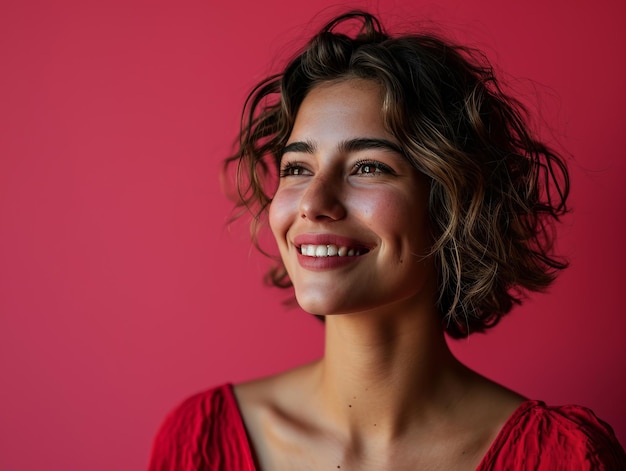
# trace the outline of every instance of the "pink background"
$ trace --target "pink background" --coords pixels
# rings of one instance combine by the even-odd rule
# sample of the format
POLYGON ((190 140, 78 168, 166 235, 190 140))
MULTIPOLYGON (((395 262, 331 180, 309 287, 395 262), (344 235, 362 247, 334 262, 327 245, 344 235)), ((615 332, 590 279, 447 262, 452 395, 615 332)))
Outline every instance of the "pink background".
MULTIPOLYGON (((218 1, 40 1, 2 0, 0 16, 0 470, 128 470, 145 468, 153 434, 165 413, 188 394, 213 385, 265 375, 315 358, 321 351, 322 327, 305 313, 281 306, 286 293, 263 287, 261 280, 267 261, 250 249, 244 224, 225 227, 230 205, 219 189, 218 168, 235 135, 241 105, 250 86, 281 63, 323 21, 341 9, 332 1, 267 0, 262 2, 218 1)), ((548 295, 536 296, 488 335, 458 342, 452 347, 464 361, 486 375, 526 395, 553 403, 581 403, 612 424, 622 442, 626 441, 626 357, 624 297, 625 164, 623 146, 626 109, 625 74, 626 15, 623 1, 574 2, 567 0, 511 2, 476 0, 351 2, 379 10, 390 24, 428 18, 439 22, 458 39, 485 48, 490 57, 512 76, 533 79, 513 82, 530 101, 538 93, 544 98, 539 108, 555 132, 544 135, 563 143, 572 155, 573 209, 561 231, 560 246, 573 263, 548 295)))

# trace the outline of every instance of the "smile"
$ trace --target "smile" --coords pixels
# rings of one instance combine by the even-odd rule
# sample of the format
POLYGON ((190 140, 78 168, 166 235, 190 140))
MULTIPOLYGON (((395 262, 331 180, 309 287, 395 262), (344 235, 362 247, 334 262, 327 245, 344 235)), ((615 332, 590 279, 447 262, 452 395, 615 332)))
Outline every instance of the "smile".
POLYGON ((310 257, 351 257, 363 255, 369 251, 367 249, 359 248, 351 248, 344 246, 339 246, 332 244, 320 245, 308 244, 304 244, 299 247, 300 254, 310 257))

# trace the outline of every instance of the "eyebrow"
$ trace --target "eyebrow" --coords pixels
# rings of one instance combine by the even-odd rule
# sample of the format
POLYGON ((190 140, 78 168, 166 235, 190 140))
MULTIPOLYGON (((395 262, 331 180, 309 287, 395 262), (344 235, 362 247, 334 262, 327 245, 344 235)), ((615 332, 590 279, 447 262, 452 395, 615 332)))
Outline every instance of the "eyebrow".
MULTIPOLYGON (((338 146, 340 152, 347 153, 373 149, 380 149, 390 151, 398 154, 404 157, 404 153, 398 145, 388 140, 379 138, 356 138, 343 141, 338 146)), ((289 152, 313 154, 318 149, 313 141, 296 141, 285 146, 282 151, 281 156, 289 152)))
POLYGON ((285 154, 290 152, 311 154, 315 153, 316 149, 315 144, 311 141, 297 141, 289 144, 284 147, 281 153, 281 158, 285 154))

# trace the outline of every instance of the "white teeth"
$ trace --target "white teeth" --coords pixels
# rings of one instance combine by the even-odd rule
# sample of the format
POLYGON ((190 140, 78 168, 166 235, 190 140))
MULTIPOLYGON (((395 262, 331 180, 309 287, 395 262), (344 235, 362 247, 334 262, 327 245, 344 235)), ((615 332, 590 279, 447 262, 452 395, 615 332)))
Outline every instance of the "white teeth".
POLYGON ((302 255, 314 257, 332 257, 337 256, 341 257, 350 256, 357 256, 362 254, 361 250, 350 249, 346 247, 339 247, 333 244, 323 245, 311 245, 304 244, 299 248, 302 255))

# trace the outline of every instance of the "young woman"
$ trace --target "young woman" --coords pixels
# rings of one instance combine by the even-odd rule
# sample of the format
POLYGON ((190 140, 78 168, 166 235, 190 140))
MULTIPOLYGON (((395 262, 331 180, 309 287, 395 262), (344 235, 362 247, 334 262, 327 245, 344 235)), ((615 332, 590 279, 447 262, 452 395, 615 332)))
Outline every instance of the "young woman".
POLYGON ((502 91, 483 55, 429 35, 388 36, 375 17, 363 12, 350 12, 331 21, 282 72, 260 83, 250 95, 237 153, 226 164, 237 166, 240 203, 260 218, 267 216, 282 259, 269 275, 277 286, 292 287, 302 309, 324 318, 326 331, 325 354, 320 360, 273 377, 238 385, 225 385, 191 397, 167 417, 155 441, 150 470, 359 470, 626 469, 626 458, 610 427, 581 406, 553 407, 523 397, 467 369, 449 352, 443 332, 457 338, 491 328, 521 300, 522 292, 544 290, 567 264, 552 253, 552 225, 565 211, 569 185, 565 162, 529 133, 522 107, 502 91), (277 188, 271 188, 274 176, 278 176, 277 188))

